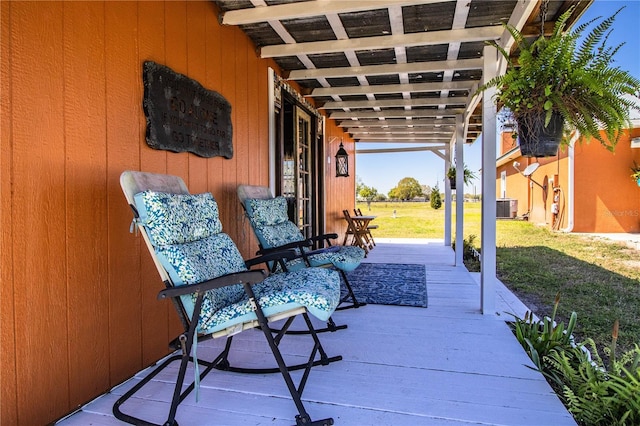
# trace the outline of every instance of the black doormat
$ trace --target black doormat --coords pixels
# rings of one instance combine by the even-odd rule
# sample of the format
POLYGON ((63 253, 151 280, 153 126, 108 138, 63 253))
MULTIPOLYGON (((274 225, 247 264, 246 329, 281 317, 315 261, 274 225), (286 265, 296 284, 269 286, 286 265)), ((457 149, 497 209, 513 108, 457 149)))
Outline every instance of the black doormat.
POLYGON ((425 266, 417 264, 361 263, 356 270, 346 273, 358 301, 373 304, 400 305, 404 306, 427 307, 427 291, 425 266))

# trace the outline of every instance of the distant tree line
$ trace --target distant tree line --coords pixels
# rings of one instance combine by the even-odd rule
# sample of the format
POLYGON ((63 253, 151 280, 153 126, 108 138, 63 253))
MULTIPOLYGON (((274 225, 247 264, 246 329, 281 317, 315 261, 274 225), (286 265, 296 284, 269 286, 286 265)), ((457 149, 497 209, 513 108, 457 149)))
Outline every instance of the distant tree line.
MULTIPOLYGON (((397 185, 389 191, 387 195, 379 192, 376 188, 365 185, 359 177, 357 180, 356 191, 356 195, 358 199, 366 201, 369 207, 371 202, 386 201, 409 201, 419 199, 430 202, 432 207, 436 209, 441 208, 444 197, 437 184, 433 188, 428 185, 421 185, 417 179, 410 177, 405 177, 399 181, 397 185)), ((481 195, 464 194, 465 199, 477 201, 481 199, 481 195)), ((457 194, 452 194, 452 200, 455 200, 457 194)))

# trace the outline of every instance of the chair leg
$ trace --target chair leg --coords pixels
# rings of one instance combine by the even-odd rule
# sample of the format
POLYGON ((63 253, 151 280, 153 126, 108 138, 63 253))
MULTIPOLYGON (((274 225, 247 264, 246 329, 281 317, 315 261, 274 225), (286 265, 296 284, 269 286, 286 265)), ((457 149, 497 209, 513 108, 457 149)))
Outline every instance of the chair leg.
MULTIPOLYGON (((330 317, 326 324, 326 327, 315 329, 315 333, 333 332, 345 329, 349 326, 345 324, 341 325, 337 325, 334 320, 330 317)), ((308 329, 306 330, 287 330, 285 333, 295 335, 306 335, 311 333, 308 329)), ((281 330, 271 328, 271 331, 275 333, 279 332, 281 330)))
MULTIPOLYGON (((123 395, 117 400, 112 409, 114 415, 117 419, 130 424, 142 426, 161 426, 143 419, 132 416, 121 411, 120 407, 148 383, 159 373, 174 362, 180 360, 180 366, 167 419, 162 426, 172 426, 177 425, 175 418, 178 405, 192 392, 196 385, 193 382, 185 391, 181 391, 185 376, 187 367, 189 362, 196 362, 190 355, 190 345, 186 343, 188 340, 184 334, 180 336, 181 342, 185 343, 181 354, 177 354, 168 358, 158 366, 142 380, 123 395)), ((200 381, 204 378, 220 360, 223 355, 219 355, 213 362, 199 360, 196 361, 207 368, 200 375, 200 381)))
POLYGON ((186 333, 179 336, 179 340, 182 354, 173 356, 169 358, 118 400, 113 407, 114 417, 131 424, 148 426, 156 424, 122 413, 120 406, 130 398, 162 370, 167 367, 170 363, 179 359, 181 360, 179 371, 175 386, 168 416, 163 426, 172 426, 177 425, 175 418, 178 406, 190 392, 194 389, 193 385, 182 393, 182 387, 187 368, 189 361, 197 362, 206 366, 206 370, 199 375, 200 379, 204 378, 214 364, 199 360, 194 360, 190 355, 196 332, 199 317, 198 313, 202 307, 203 294, 199 294, 194 307, 194 315, 186 333))
POLYGON ((354 308, 358 308, 366 305, 366 303, 360 302, 357 299, 347 278, 346 273, 342 270, 338 269, 342 278, 342 280, 347 290, 347 294, 344 298, 340 300, 340 304, 344 303, 351 300, 352 304, 345 306, 340 306, 335 310, 342 310, 354 308))
MULTIPOLYGON (((198 321, 192 321, 193 326, 189 328, 188 332, 180 336, 181 353, 169 357, 138 383, 118 399, 112 409, 114 415, 117 419, 130 424, 142 426, 160 426, 160 425, 122 412, 120 407, 125 403, 158 374, 174 362, 180 360, 180 366, 167 419, 161 426, 178 426, 175 418, 179 404, 195 389, 195 382, 191 383, 183 392, 182 388, 189 362, 197 362, 206 368, 200 374, 198 379, 202 380, 214 369, 245 373, 269 374, 279 372, 283 375, 299 412, 296 421, 298 426, 307 426, 311 425, 324 426, 333 424, 333 419, 325 419, 320 421, 312 422, 302 405, 301 396, 306 380, 312 367, 320 365, 324 365, 341 360, 342 356, 328 357, 321 345, 309 318, 305 312, 305 320, 315 343, 314 348, 307 362, 291 366, 286 365, 279 350, 278 345, 294 317, 289 318, 282 330, 274 337, 261 310, 258 307, 256 312, 260 326, 266 337, 278 365, 278 368, 247 369, 230 366, 228 358, 234 336, 228 337, 224 349, 214 360, 210 362, 199 359, 195 360, 190 356, 195 334, 195 325, 198 321), (294 387, 289 371, 305 369, 299 388, 294 387), (315 360, 315 354, 320 352, 320 359, 315 360)), ((201 299, 195 303, 199 311, 201 299)))
POLYGON ((296 426, 306 426, 310 425, 319 426, 328 426, 334 424, 333 418, 329 418, 317 421, 312 421, 305 409, 301 399, 301 395, 305 382, 310 370, 313 367, 315 355, 318 350, 326 357, 318 338, 306 313, 303 314, 314 340, 314 346, 300 384, 297 388, 293 381, 277 344, 268 325, 267 320, 263 313, 249 284, 243 284, 246 291, 249 295, 261 329, 270 347, 290 394, 299 413, 296 417, 296 426))
MULTIPOLYGON (((215 368, 222 371, 228 371, 237 373, 254 374, 271 374, 281 372, 280 367, 262 368, 252 368, 238 367, 231 365, 227 355, 229 355, 233 336, 227 338, 225 348, 220 355, 214 367, 215 368)), ((298 331, 289 331, 288 328, 295 317, 291 317, 286 322, 282 329, 276 330, 269 328, 275 344, 278 345, 282 337, 286 334, 313 334, 309 329, 298 331)), ((342 360, 342 356, 337 356, 329 357, 323 352, 321 352, 321 358, 313 361, 313 366, 325 365, 342 360)), ((288 371, 295 371, 307 368, 307 363, 299 363, 301 364, 287 365, 286 367, 288 371)))

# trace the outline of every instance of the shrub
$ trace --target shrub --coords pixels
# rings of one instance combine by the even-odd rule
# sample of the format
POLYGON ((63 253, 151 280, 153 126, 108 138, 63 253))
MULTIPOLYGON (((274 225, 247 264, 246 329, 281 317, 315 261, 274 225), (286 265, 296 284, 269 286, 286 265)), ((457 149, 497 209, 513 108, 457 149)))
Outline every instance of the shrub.
MULTIPOLYGON (((463 261, 467 269, 471 272, 480 272, 480 267, 479 253, 475 245, 475 239, 478 237, 474 234, 470 234, 468 239, 463 239, 463 261)), ((455 252, 456 249, 455 239, 452 243, 452 248, 455 252)))
POLYGON ((619 360, 612 357, 610 361, 610 368, 606 370, 594 342, 590 339, 586 339, 585 344, 562 350, 553 350, 545 360, 546 368, 555 378, 555 388, 560 390, 561 398, 576 420, 583 425, 640 425, 640 349, 636 344, 635 348, 623 354, 619 360))
POLYGON ((439 191, 439 188, 437 186, 432 189, 432 191, 430 195, 430 204, 432 208, 436 210, 440 208, 442 206, 442 202, 441 195, 439 191))
POLYGON ((565 330, 564 323, 556 323, 555 319, 560 298, 557 293, 551 317, 546 317, 541 321, 535 321, 533 313, 528 310, 525 314, 525 318, 521 319, 514 315, 515 320, 513 327, 516 337, 538 369, 546 376, 546 372, 543 363, 543 359, 550 354, 551 350, 558 348, 563 348, 568 349, 572 347, 572 333, 577 322, 577 315, 574 311, 565 330))
POLYGON ((608 369, 605 365, 592 339, 586 339, 584 344, 575 344, 571 335, 577 321, 577 314, 573 312, 567 327, 554 321, 559 301, 559 294, 556 298, 552 315, 541 321, 534 321, 532 313, 527 312, 524 319, 514 316, 513 330, 518 340, 538 369, 542 372, 577 422, 584 426, 627 425, 640 425, 640 348, 637 344, 618 359, 616 355, 616 343, 618 335, 618 321, 614 324, 611 346, 604 351, 609 358, 608 369))

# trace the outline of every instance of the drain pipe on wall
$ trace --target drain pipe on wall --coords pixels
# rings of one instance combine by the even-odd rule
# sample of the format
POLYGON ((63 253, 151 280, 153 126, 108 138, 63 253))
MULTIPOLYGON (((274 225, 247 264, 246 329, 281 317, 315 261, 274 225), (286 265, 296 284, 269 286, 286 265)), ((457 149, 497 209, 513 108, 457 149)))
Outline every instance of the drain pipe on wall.
POLYGON ((579 133, 575 132, 570 142, 568 149, 568 186, 567 190, 568 200, 568 215, 567 227, 561 230, 568 233, 572 232, 574 225, 574 197, 575 193, 574 189, 575 185, 575 151, 574 146, 579 137, 579 133))

